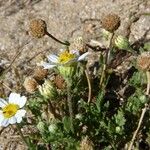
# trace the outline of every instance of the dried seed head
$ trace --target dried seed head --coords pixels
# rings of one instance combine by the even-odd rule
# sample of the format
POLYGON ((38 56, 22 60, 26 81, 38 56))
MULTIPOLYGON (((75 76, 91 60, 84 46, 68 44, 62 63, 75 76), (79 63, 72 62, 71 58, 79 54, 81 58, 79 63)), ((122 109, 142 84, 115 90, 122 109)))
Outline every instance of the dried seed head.
POLYGON ((46 22, 40 19, 36 19, 38 20, 33 20, 31 21, 29 26, 30 30, 30 34, 34 37, 38 38, 42 38, 46 33, 47 28, 46 23, 46 22))
POLYGON ((55 84, 58 89, 64 89, 66 85, 65 82, 65 81, 62 76, 58 75, 56 75, 54 81, 55 84))
POLYGON ((80 144, 80 150, 94 150, 93 146, 93 142, 87 137, 89 136, 87 136, 83 138, 80 144))
POLYGON ((143 52, 142 54, 137 57, 137 65, 140 70, 145 71, 149 71, 150 69, 150 52, 143 52))
POLYGON ((78 37, 74 39, 69 48, 72 50, 72 49, 79 50, 81 52, 86 52, 86 47, 85 49, 86 45, 83 38, 82 37, 78 37))
POLYGON ((105 16, 104 17, 101 21, 102 25, 102 26, 104 29, 110 32, 113 32, 119 28, 120 24, 120 17, 118 15, 114 14, 109 14, 105 16))
POLYGON ((32 77, 26 77, 24 82, 24 86, 27 92, 32 93, 34 93, 36 90, 38 86, 38 84, 36 80, 32 77))
POLYGON ((39 66, 40 67, 37 67, 34 71, 33 75, 34 79, 39 80, 39 81, 44 79, 48 74, 48 70, 47 69, 43 69, 43 68, 39 66))

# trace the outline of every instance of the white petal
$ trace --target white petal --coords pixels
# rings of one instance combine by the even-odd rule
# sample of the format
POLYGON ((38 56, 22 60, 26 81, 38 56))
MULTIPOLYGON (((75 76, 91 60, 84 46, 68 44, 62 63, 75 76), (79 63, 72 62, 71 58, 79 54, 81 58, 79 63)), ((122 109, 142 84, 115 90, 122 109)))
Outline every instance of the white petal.
POLYGON ((22 117, 18 117, 17 119, 17 123, 20 123, 22 121, 22 117))
POLYGON ((50 62, 57 63, 58 61, 58 56, 57 56, 53 54, 52 54, 47 57, 50 62))
POLYGON ((16 117, 14 116, 10 118, 9 118, 8 122, 10 123, 8 124, 15 124, 17 121, 16 117))
POLYGON ((1 125, 1 124, 4 119, 3 113, 4 112, 0 111, 0 127, 1 125))
POLYGON ((7 103, 4 99, 0 98, 0 108, 2 108, 6 106, 7 104, 7 103))
POLYGON ((87 52, 83 54, 78 58, 78 61, 84 60, 87 55, 89 55, 89 52, 87 52))
POLYGON ((19 105, 20 109, 21 108, 25 105, 27 98, 24 96, 20 96, 20 94, 15 93, 11 93, 9 97, 9 103, 13 103, 19 105))
POLYGON ((17 103, 20 107, 21 108, 24 106, 27 100, 28 99, 24 96, 21 96, 19 100, 18 98, 18 103, 17 103))
POLYGON ((20 94, 15 93, 11 93, 9 96, 9 103, 19 104, 18 103, 19 98, 20 100, 20 94))
POLYGON ((55 65, 48 63, 45 62, 41 65, 45 68, 43 69, 50 69, 55 67, 57 65, 55 65))
POLYGON ((8 120, 10 119, 3 119, 2 123, 1 121, 1 126, 7 127, 9 125, 9 121, 8 120))
POLYGON ((20 123, 22 121, 22 117, 24 117, 26 113, 26 110, 21 109, 20 111, 19 109, 15 115, 16 119, 17 119, 17 123, 20 123))

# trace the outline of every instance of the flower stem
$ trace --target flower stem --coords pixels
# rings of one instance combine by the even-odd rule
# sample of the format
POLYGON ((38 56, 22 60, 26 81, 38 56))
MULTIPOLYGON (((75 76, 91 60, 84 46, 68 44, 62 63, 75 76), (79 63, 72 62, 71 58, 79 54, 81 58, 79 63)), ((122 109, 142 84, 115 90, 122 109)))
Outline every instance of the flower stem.
POLYGON ((68 81, 67 84, 67 101, 69 110, 69 114, 70 116, 72 129, 74 130, 73 125, 73 117, 74 119, 73 106, 72 100, 71 97, 72 99, 71 92, 71 85, 68 81))
POLYGON ((68 42, 63 42, 58 39, 52 35, 48 32, 46 30, 46 35, 47 35, 54 40, 59 43, 64 45, 69 46, 71 44, 68 42))
POLYGON ((112 33, 109 43, 109 47, 106 52, 105 63, 104 63, 102 72, 100 80, 100 88, 102 86, 104 79, 106 75, 107 66, 109 62, 110 56, 110 52, 112 48, 112 43, 114 35, 114 33, 112 33))
POLYGON ((147 78, 147 86, 146 95, 149 95, 150 87, 150 71, 148 71, 146 72, 147 78))
POLYGON ((49 99, 48 104, 50 113, 52 113, 53 114, 55 118, 61 119, 61 116, 55 112, 55 110, 50 100, 49 99))
POLYGON ((148 104, 145 104, 145 106, 142 110, 141 116, 136 130, 134 133, 130 144, 128 150, 131 150, 137 135, 141 126, 143 119, 148 108, 148 104))
POLYGON ((27 146, 28 147, 30 147, 28 143, 23 135, 23 134, 19 125, 17 124, 16 123, 16 127, 20 135, 20 136, 24 142, 27 146))
POLYGON ((110 38, 108 51, 107 49, 106 54, 106 56, 105 63, 107 67, 110 57, 110 52, 112 48, 112 45, 114 34, 113 32, 110 38))
POLYGON ((88 88, 89 91, 88 92, 88 102, 89 104, 91 100, 92 90, 90 78, 88 73, 87 70, 85 70, 85 74, 87 79, 88 85, 89 90, 88 88))

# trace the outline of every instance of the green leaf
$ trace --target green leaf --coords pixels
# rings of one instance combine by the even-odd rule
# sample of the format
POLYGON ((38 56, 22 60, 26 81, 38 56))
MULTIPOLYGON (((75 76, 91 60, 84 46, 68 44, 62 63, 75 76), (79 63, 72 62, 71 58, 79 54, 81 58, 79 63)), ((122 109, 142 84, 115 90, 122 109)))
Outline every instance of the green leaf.
POLYGON ((73 133, 73 126, 71 120, 71 119, 72 118, 65 116, 62 121, 64 126, 64 130, 69 133, 71 130, 73 133))

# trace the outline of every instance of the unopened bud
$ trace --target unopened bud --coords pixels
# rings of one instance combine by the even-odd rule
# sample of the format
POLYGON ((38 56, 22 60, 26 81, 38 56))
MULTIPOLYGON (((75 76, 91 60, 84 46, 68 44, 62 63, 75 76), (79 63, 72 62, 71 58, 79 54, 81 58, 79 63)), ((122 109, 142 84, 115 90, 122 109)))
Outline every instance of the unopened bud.
POLYGON ((118 36, 115 40, 115 46, 119 48, 120 49, 122 49, 130 51, 130 44, 128 39, 127 38, 120 35, 121 36, 118 36))
POLYGON ((44 132, 45 130, 45 126, 44 122, 40 121, 37 125, 37 127, 40 132, 44 132))
POLYGON ((40 94, 47 99, 52 98, 52 99, 55 98, 55 97, 57 93, 56 89, 55 88, 50 80, 45 80, 45 82, 41 85, 39 87, 40 94))
POLYGON ((52 134, 57 133, 55 132, 59 129, 58 128, 56 124, 51 124, 48 128, 49 132, 54 133, 52 134))
POLYGON ((116 129, 116 133, 119 133, 121 131, 121 127, 117 126, 116 129))

